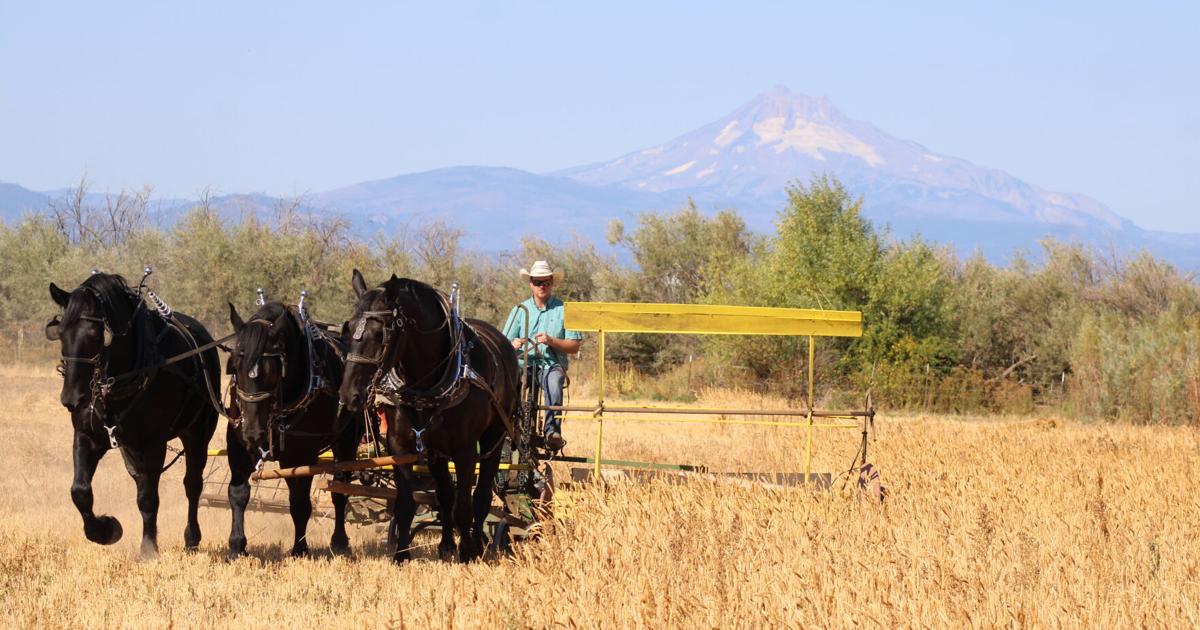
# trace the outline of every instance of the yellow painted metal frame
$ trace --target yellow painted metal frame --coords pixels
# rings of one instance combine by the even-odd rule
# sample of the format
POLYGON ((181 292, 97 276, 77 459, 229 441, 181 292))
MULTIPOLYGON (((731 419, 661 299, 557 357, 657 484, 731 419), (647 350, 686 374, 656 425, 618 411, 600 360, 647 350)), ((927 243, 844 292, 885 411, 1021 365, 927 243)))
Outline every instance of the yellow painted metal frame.
POLYGON ((862 333, 862 317, 859 311, 838 311, 786 308, 683 304, 640 303, 567 302, 565 306, 565 318, 568 329, 583 332, 700 334, 815 336, 859 337, 862 333))
MULTIPOLYGON (((655 333, 668 334, 808 336, 807 412, 788 415, 803 415, 805 422, 770 422, 758 420, 697 419, 653 419, 638 417, 638 421, 765 425, 772 426, 802 426, 807 428, 804 468, 806 480, 810 478, 814 428, 860 428, 855 423, 816 423, 814 419, 815 353, 815 336, 858 337, 862 335, 862 313, 857 311, 837 311, 806 309, 714 305, 640 303, 568 302, 564 306, 565 327, 570 330, 596 333, 598 337, 598 401, 590 415, 563 416, 575 419, 592 419, 598 422, 594 461, 594 475, 600 479, 605 415, 605 342, 607 333, 655 333)), ((664 412, 678 407, 643 406, 638 409, 646 413, 664 412)), ((833 416, 837 419, 848 419, 852 417, 833 416)), ((711 414, 721 410, 704 410, 711 414)))

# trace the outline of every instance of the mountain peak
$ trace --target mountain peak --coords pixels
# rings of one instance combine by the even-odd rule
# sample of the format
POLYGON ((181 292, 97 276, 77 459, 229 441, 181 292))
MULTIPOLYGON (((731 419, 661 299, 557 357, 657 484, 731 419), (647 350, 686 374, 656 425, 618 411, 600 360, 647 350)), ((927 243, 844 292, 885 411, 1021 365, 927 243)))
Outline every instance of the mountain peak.
POLYGON ((729 118, 756 120, 783 116, 791 122, 796 118, 814 122, 841 123, 845 121, 845 117, 827 97, 821 96, 815 97, 792 91, 785 86, 777 86, 760 94, 737 109, 729 118))

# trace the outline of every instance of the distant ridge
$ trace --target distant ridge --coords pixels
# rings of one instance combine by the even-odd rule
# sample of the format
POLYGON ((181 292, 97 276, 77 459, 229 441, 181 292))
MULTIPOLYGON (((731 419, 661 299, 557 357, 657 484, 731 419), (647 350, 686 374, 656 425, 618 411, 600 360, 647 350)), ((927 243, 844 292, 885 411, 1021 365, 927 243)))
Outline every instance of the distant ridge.
MULTIPOLYGON (((345 214, 359 234, 390 233, 422 221, 441 217, 465 230, 471 246, 492 251, 513 249, 527 233, 562 243, 577 234, 602 244, 606 224, 614 218, 629 219, 634 213, 676 210, 691 198, 704 210, 736 208, 754 230, 769 231, 786 200, 785 187, 824 172, 835 177, 863 199, 865 215, 900 239, 918 233, 928 240, 951 244, 961 255, 981 252, 994 261, 1005 262, 1019 249, 1038 254, 1038 241, 1048 236, 1123 254, 1145 249, 1181 267, 1200 270, 1200 236, 1145 231, 1092 198, 1079 194, 1055 192, 1023 181, 1003 171, 937 153, 917 143, 890 136, 869 123, 848 118, 825 97, 811 97, 778 87, 755 97, 730 114, 666 142, 609 160, 544 174, 494 166, 460 166, 364 182, 303 197, 305 210, 345 214)), ((0 215, 10 220, 31 209, 45 208, 50 196, 11 184, 0 184, 0 215)), ((280 201, 264 195, 229 195, 212 200, 227 216, 270 209, 280 201)), ((161 204, 168 216, 176 215, 191 203, 175 201, 161 204)))

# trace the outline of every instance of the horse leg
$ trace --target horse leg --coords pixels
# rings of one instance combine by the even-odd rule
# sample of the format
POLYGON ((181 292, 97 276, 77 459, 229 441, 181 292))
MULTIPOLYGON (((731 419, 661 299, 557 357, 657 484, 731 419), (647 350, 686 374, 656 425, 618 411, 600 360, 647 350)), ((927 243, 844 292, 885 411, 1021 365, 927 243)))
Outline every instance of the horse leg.
MULTIPOLYGON (((333 533, 331 537, 330 546, 332 552, 338 554, 348 553, 350 548, 349 541, 345 526, 348 495, 333 492, 331 498, 334 508, 335 521, 333 533)), ((357 431, 351 430, 355 419, 346 417, 347 423, 343 424, 339 417, 337 426, 343 426, 347 427, 336 439, 332 449, 336 462, 351 461, 357 457, 357 449, 359 436, 357 431)), ((350 472, 343 471, 335 473, 333 477, 336 481, 349 483, 353 479, 350 472)), ((349 414, 343 410, 343 414, 349 414)))
POLYGON ((454 493, 453 520, 459 536, 458 558, 460 562, 469 562, 482 554, 482 547, 472 535, 473 514, 472 509, 472 493, 475 483, 477 458, 472 445, 470 454, 461 453, 454 459, 457 479, 454 493))
POLYGON ((143 449, 136 449, 122 446, 121 451, 128 473, 134 478, 137 488, 137 503, 143 522, 143 534, 139 553, 143 559, 150 559, 158 555, 157 534, 157 518, 159 506, 159 482, 165 458, 166 442, 143 449))
POLYGON ((194 550, 198 548, 202 537, 198 517, 198 509, 203 486, 203 473, 208 459, 207 446, 212 433, 206 429, 208 424, 197 421, 181 437, 185 452, 185 474, 183 482, 188 503, 187 523, 184 533, 185 549, 194 550))
POLYGON ((491 510, 493 489, 501 458, 501 450, 496 442, 504 437, 502 432, 496 440, 489 441, 485 440, 481 441, 481 451, 485 453, 491 452, 491 455, 480 461, 479 468, 479 474, 473 494, 473 519, 472 533, 480 554, 486 546, 484 531, 484 525, 491 510))
POLYGON ((438 505, 438 517, 442 535, 442 539, 438 546, 439 556, 444 560, 451 559, 456 550, 454 541, 452 519, 455 491, 455 485, 449 473, 448 466, 448 460, 439 456, 429 457, 430 471, 435 480, 438 505))
POLYGON ((312 513, 312 506, 310 493, 312 482, 312 477, 296 477, 285 479, 289 492, 289 510, 294 526, 294 543, 290 554, 294 557, 300 557, 309 555, 309 549, 306 539, 307 525, 312 513))
POLYGON ((397 492, 393 508, 393 519, 392 528, 395 540, 395 547, 392 561, 400 562, 409 560, 411 556, 409 549, 411 542, 411 529, 417 506, 413 496, 412 479, 413 472, 411 466, 394 466, 394 473, 397 492))
POLYGON ((74 504, 82 517, 85 536, 90 541, 104 545, 109 545, 121 540, 123 531, 118 519, 108 515, 96 516, 93 511, 94 497, 92 487, 92 480, 99 461, 104 455, 106 448, 95 444, 91 438, 76 430, 73 441, 73 454, 74 474, 70 492, 74 504))
POLYGON ((226 439, 230 477, 227 493, 231 516, 231 527, 229 539, 229 557, 233 560, 246 552, 247 540, 244 529, 245 515, 251 492, 249 479, 255 462, 251 454, 246 450, 234 429, 229 427, 226 439))
MULTIPOLYGON (((393 469, 396 492, 392 505, 393 514, 389 529, 388 542, 393 546, 393 561, 397 562, 408 561, 411 557, 410 548, 412 533, 412 523, 415 516, 417 507, 413 494, 413 481, 414 473, 412 465, 395 465, 393 469)), ((410 432, 393 430, 386 436, 388 451, 394 454, 407 451, 404 442, 410 432)), ((406 412, 397 410, 396 417, 401 419, 406 412)), ((359 436, 355 435, 356 442, 359 436)))

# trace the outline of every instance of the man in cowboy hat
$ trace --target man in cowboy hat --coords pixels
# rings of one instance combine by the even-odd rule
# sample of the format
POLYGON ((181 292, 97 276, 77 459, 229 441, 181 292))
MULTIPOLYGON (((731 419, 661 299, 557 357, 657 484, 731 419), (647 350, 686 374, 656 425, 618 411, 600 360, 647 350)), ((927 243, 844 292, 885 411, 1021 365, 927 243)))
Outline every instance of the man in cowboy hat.
MULTIPOLYGON (((530 365, 522 365, 530 370, 539 381, 547 405, 562 405, 564 382, 569 361, 568 355, 578 354, 582 339, 581 333, 565 329, 563 301, 552 296, 553 288, 562 280, 562 269, 553 269, 545 260, 538 260, 528 269, 521 268, 520 274, 529 281, 532 297, 511 310, 503 329, 505 335, 510 339, 523 360, 528 349, 530 365)), ((553 451, 560 450, 566 442, 562 439, 559 412, 547 410, 544 431, 544 446, 553 451)))

